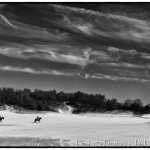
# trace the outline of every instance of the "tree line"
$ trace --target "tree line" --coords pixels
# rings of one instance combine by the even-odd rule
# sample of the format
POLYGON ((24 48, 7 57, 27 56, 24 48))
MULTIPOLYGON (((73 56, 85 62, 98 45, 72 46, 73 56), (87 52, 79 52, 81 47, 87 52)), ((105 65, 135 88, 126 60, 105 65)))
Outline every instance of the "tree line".
POLYGON ((30 91, 32 90, 26 88, 22 90, 23 89, 16 90, 12 88, 6 88, 2 87, 4 88, 0 88, 0 105, 10 105, 22 107, 29 110, 48 111, 56 111, 56 108, 63 107, 64 107, 64 102, 69 105, 73 107, 73 113, 97 112, 114 111, 112 110, 125 111, 132 111, 135 115, 139 115, 146 114, 150 113, 150 104, 144 105, 143 104, 141 100, 139 99, 131 100, 133 99, 127 99, 123 102, 118 102, 116 98, 109 99, 104 96, 106 95, 98 94, 89 94, 78 91, 74 93, 57 92, 56 90, 47 91, 35 89, 34 91, 30 91))

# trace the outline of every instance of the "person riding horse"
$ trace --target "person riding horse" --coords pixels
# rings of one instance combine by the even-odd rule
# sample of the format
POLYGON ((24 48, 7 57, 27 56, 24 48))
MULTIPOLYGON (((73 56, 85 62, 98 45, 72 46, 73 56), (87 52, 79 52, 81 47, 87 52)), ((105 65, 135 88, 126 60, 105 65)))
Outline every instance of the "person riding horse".
POLYGON ((2 124, 2 120, 5 118, 0 116, 0 121, 2 124))
POLYGON ((35 117, 34 123, 39 122, 40 122, 40 121, 42 118, 38 116, 37 117, 36 119, 35 117))

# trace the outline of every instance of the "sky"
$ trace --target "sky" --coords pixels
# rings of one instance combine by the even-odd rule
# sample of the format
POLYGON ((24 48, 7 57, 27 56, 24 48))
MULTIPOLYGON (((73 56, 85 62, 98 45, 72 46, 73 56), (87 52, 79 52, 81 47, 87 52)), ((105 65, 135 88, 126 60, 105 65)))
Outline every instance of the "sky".
POLYGON ((53 90, 69 92, 75 92, 79 90, 84 92, 91 93, 105 94, 107 98, 117 98, 119 102, 131 97, 132 99, 139 98, 145 103, 150 103, 150 48, 150 4, 146 3, 44 3, 12 3, 1 3, 0 6, 0 87, 12 87, 17 89, 22 88, 49 90, 53 90))

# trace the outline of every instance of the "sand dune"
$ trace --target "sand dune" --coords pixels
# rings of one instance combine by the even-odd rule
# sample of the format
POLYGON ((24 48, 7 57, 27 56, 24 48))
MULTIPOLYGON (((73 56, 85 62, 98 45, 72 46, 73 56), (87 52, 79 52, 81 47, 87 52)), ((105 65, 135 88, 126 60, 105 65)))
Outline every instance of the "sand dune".
POLYGON ((130 144, 134 146, 136 140, 140 140, 144 139, 149 140, 150 138, 150 126, 148 126, 148 122, 150 122, 150 115, 146 115, 142 117, 135 117, 129 113, 124 113, 116 114, 112 113, 94 114, 90 113, 86 114, 78 115, 63 113, 48 112, 40 113, 17 113, 14 111, 10 111, 10 109, 5 110, 1 110, 0 113, 1 116, 6 117, 1 124, 0 122, 0 138, 8 138, 12 137, 16 138, 20 137, 25 138, 31 138, 54 139, 60 139, 72 141, 79 140, 110 140, 123 141, 130 144), (34 119, 38 116, 42 117, 41 123, 33 123, 34 119))

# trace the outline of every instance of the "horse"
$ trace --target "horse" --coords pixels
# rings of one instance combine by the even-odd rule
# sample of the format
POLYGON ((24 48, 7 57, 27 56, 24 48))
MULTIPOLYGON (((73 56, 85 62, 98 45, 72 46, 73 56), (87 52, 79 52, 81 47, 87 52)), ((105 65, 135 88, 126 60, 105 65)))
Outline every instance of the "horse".
POLYGON ((5 118, 0 116, 0 120, 1 124, 3 119, 4 121, 4 119, 5 118))
POLYGON ((41 117, 37 117, 36 119, 35 117, 34 123, 36 123, 36 122, 40 123, 40 121, 42 118, 41 117))

